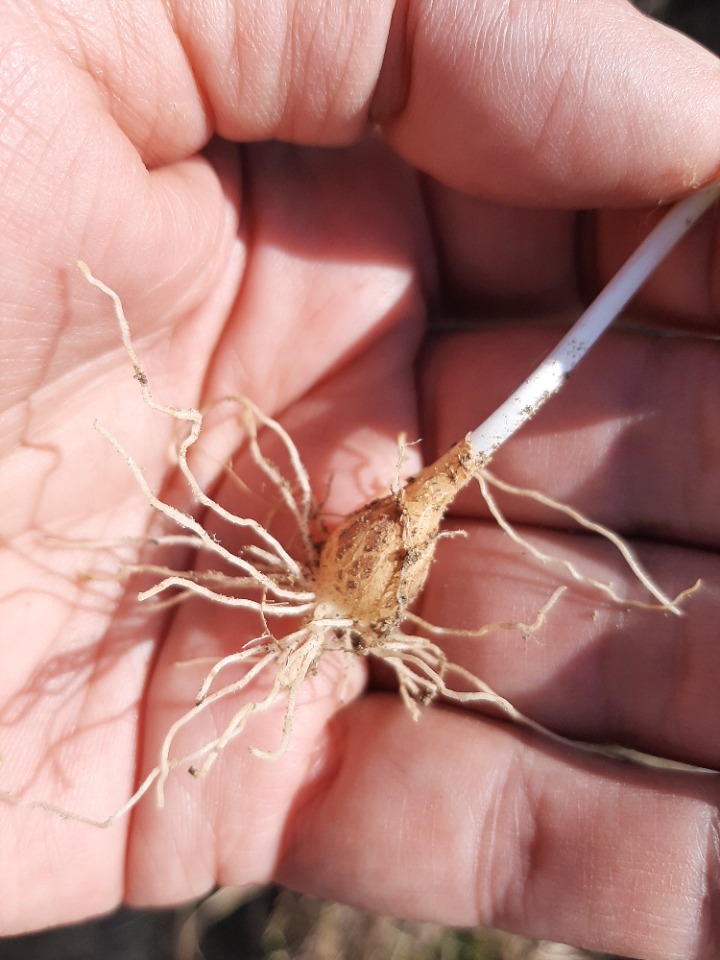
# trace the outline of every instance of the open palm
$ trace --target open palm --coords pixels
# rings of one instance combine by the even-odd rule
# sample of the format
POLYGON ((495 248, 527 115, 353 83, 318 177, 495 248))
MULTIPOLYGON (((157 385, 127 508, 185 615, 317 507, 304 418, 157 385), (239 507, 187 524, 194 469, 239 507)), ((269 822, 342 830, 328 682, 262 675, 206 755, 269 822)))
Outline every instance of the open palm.
MULTIPOLYGON (((650 205, 713 173, 720 76, 716 61, 619 4, 573 12, 567 24, 558 5, 538 1, 532 23, 517 12, 501 25, 481 2, 448 14, 434 4, 378 5, 338 20, 297 15, 286 33, 254 4, 165 4, 136 0, 117 21, 103 2, 82 22, 54 3, 27 13, 0 1, 0 183, 5 223, 0 243, 2 321, 2 634, 5 656, 0 677, 0 787, 102 820, 122 804, 155 759, 166 729, 192 702, 208 661, 240 648, 252 627, 243 617, 198 601, 156 613, 139 607, 127 583, 83 576, 111 562, 97 550, 61 550, 50 538, 143 538, 151 513, 127 467, 91 426, 96 417, 140 462, 151 487, 188 504, 170 456, 173 421, 144 408, 109 304, 74 267, 79 257, 120 294, 155 395, 166 404, 203 406, 222 396, 245 394, 292 431, 328 517, 339 516, 386 489, 396 474, 398 432, 424 441, 409 451, 408 470, 476 425, 546 351, 590 288, 606 277, 650 225, 649 214, 576 215, 575 208, 650 205)), ((475 714, 434 707, 415 725, 395 698, 377 690, 338 710, 341 669, 331 660, 309 681, 287 754, 275 764, 252 757, 246 744, 274 745, 283 711, 257 718, 203 782, 176 770, 159 811, 150 798, 104 833, 37 809, 1 806, 3 933, 109 910, 122 898, 138 904, 179 903, 214 886, 274 879, 385 911, 462 924, 480 921, 649 957, 711 955, 717 789, 708 777, 636 770, 558 750, 475 714)), ((614 741, 712 768, 720 762, 713 612, 720 580, 714 524, 717 352, 709 339, 653 337, 628 330, 608 338, 559 400, 497 460, 503 477, 559 495, 629 535, 652 541, 643 554, 669 592, 702 576, 707 585, 684 620, 614 608, 584 593, 563 601, 541 634, 447 643, 449 652, 538 720, 569 736, 614 741)), ((557 575, 522 562, 470 495, 458 506, 467 538, 445 541, 423 603, 426 617, 462 627, 531 616, 551 592, 557 575)), ((713 317, 710 221, 687 242, 646 293, 646 312, 702 333, 713 317)), ((222 473, 226 459, 245 477, 241 422, 232 415, 211 416, 196 470, 217 498, 241 511, 257 496, 222 473)), ((606 550, 575 539, 538 508, 520 500, 510 511, 556 551, 579 555, 595 574, 621 579, 606 550)), ((216 735, 225 714, 207 712, 187 735, 196 745, 216 735)), ((359 670, 348 679, 350 695, 363 686, 359 670)))

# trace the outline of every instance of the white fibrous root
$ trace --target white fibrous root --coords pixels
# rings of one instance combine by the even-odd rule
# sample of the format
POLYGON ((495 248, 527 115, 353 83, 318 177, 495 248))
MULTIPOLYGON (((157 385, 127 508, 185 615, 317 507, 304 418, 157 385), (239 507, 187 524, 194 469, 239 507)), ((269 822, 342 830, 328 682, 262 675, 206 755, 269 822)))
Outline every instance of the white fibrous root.
POLYGON ((202 778, 251 717, 285 704, 281 739, 273 751, 249 747, 258 758, 279 759, 290 742, 298 693, 327 651, 380 660, 394 672, 401 698, 416 719, 421 706, 441 697, 462 702, 487 702, 510 718, 555 739, 564 740, 524 715, 469 670, 448 662, 442 649, 431 637, 446 634, 480 637, 494 630, 537 631, 566 588, 559 586, 530 623, 489 624, 475 631, 447 630, 428 623, 410 611, 425 585, 447 510, 462 489, 475 479, 493 516, 504 531, 542 563, 556 562, 570 578, 597 589, 615 602, 679 612, 681 597, 669 598, 657 587, 619 536, 545 496, 506 485, 487 470, 490 453, 477 451, 472 434, 398 489, 351 514, 326 536, 305 467, 289 434, 247 399, 234 398, 242 413, 252 459, 277 492, 281 505, 291 518, 302 547, 302 559, 296 559, 259 521, 233 515, 203 491, 188 462, 188 452, 200 437, 204 417, 198 409, 167 406, 156 401, 136 353, 120 299, 81 262, 80 267, 88 281, 112 298, 124 343, 147 406, 190 426, 177 451, 177 464, 196 502, 234 527, 246 528, 250 544, 240 553, 231 552, 193 516, 163 501, 151 490, 140 467, 115 436, 97 427, 124 459, 152 508, 183 531, 158 538, 155 542, 188 545, 221 562, 224 570, 177 570, 157 564, 139 564, 123 572, 157 575, 157 583, 139 594, 139 599, 157 601, 169 593, 171 603, 194 597, 226 606, 254 611, 263 629, 239 650, 213 664, 201 685, 194 704, 168 729, 157 764, 128 803, 106 823, 125 813, 154 782, 162 805, 166 779, 178 764, 202 778), (615 594, 611 586, 588 578, 567 561, 540 552, 520 536, 502 514, 489 487, 493 486, 521 496, 533 496, 613 543, 655 602, 630 601, 615 594), (174 757, 173 746, 178 733, 206 709, 229 697, 239 704, 221 735, 189 754, 174 757), (287 476, 264 454, 258 429, 269 431, 283 448, 291 475, 287 476), (263 697, 252 699, 253 684, 262 674, 269 677, 263 697), (241 678, 222 683, 228 667, 242 668, 241 678), (298 625, 288 631, 281 628, 289 620, 298 625), (452 678, 463 688, 454 689, 452 678))
MULTIPOLYGON (((188 462, 189 451, 200 437, 204 415, 197 409, 166 406, 155 399, 134 347, 120 298, 80 263, 86 279, 112 299, 124 344, 147 406, 190 426, 177 448, 177 465, 198 504, 233 527, 246 528, 249 544, 241 553, 232 553, 193 516, 163 501, 152 491, 140 467, 118 439, 101 426, 96 427, 124 459, 152 508, 182 530, 179 540, 221 563, 223 570, 176 570, 150 563, 130 565, 123 574, 153 574, 158 582, 139 593, 139 600, 179 602, 193 596, 215 603, 256 612, 262 630, 239 650, 213 664, 198 691, 195 703, 168 730, 155 767, 132 801, 156 782, 160 804, 168 775, 179 763, 196 776, 204 776, 228 744, 243 731, 249 718, 284 703, 283 733, 275 750, 249 749, 263 759, 279 759, 290 741, 298 692, 326 652, 340 652, 348 657, 376 657, 395 671, 400 695, 416 717, 419 703, 427 703, 440 695, 462 699, 491 699, 517 718, 521 716, 485 684, 461 668, 448 664, 440 647, 427 637, 405 633, 409 608, 419 595, 429 572, 446 509, 482 466, 467 439, 402 487, 352 514, 326 535, 306 470, 294 443, 284 428, 245 398, 232 398, 242 413, 251 458, 275 490, 301 544, 302 560, 295 559, 277 538, 256 520, 233 515, 202 490, 188 462), (173 757, 173 745, 179 731, 214 704, 229 697, 237 698, 238 708, 220 735, 191 754, 173 757), (291 474, 287 475, 264 454, 259 429, 269 431, 282 448, 291 474), (453 692, 446 679, 453 672, 474 688, 474 693, 453 692), (269 676, 262 699, 253 699, 248 693, 260 675, 269 676), (222 683, 229 667, 243 669, 241 678, 222 683), (291 618, 295 629, 282 629, 291 618)), ((543 608, 534 624, 511 625, 524 630, 537 629, 547 610, 543 608)), ((153 539, 159 545, 178 543, 177 533, 153 539)))

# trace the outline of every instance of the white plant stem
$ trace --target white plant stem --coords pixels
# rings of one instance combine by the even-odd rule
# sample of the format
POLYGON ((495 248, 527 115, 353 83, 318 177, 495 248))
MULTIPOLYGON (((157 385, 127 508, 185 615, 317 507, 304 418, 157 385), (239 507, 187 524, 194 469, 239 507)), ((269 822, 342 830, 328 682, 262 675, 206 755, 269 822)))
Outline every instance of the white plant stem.
POLYGON ((720 179, 677 203, 656 226, 558 344, 517 390, 476 429, 469 436, 470 442, 480 458, 487 462, 502 445, 540 410, 547 400, 558 392, 580 360, 584 357, 670 251, 691 227, 720 196, 720 179))

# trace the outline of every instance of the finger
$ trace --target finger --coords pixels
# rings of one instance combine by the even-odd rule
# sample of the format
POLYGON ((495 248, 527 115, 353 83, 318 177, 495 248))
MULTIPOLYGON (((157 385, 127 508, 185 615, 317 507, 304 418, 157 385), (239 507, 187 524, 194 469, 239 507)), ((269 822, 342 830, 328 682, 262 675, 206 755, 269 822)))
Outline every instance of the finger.
MULTIPOLYGON (((718 546, 720 533, 715 507, 718 476, 716 412, 719 355, 712 341, 611 331, 585 360, 557 398, 496 455, 492 467, 507 482, 547 493, 623 534, 673 540, 695 546, 718 546)), ((500 326, 480 332, 436 338, 427 349, 423 378, 423 435, 429 446, 426 458, 433 458, 474 427, 507 397, 560 338, 560 327, 500 326)), ((566 518, 516 496, 506 506, 515 521, 566 525, 566 518)), ((477 515, 481 501, 474 493, 472 499, 463 499, 460 509, 477 515)))
MULTIPOLYGON (((715 555, 645 543, 633 544, 637 557, 666 595, 675 596, 702 578, 701 587, 682 604, 683 616, 634 607, 624 601, 654 602, 613 547, 600 539, 516 528, 525 541, 548 556, 572 563, 584 582, 572 578, 562 563, 534 559, 527 547, 512 542, 498 528, 469 522, 459 524, 467 536, 441 541, 433 570, 422 598, 421 616, 442 629, 440 642, 450 661, 466 668, 532 719, 569 738, 622 745, 660 756, 715 769, 720 768, 720 745, 716 733, 720 719, 720 707, 715 689, 720 660, 715 622, 720 589, 720 563, 715 555), (489 624, 521 624, 518 628, 494 629, 479 637, 453 637, 452 628, 477 631, 489 624), (568 588, 538 626, 533 626, 540 611, 560 584, 568 588), (612 586, 616 601, 589 580, 612 586)), ((463 682, 448 672, 450 685, 463 682)))
POLYGON ((715 841, 717 787, 713 779, 636 768, 549 749, 507 728, 453 711, 432 708, 415 724, 397 702, 378 695, 355 704, 336 718, 330 760, 299 798, 288 825, 278 870, 280 879, 291 886, 389 914, 460 925, 491 924, 535 936, 655 960, 710 960, 717 944, 717 846, 715 841))
MULTIPOLYGON (((717 331, 718 307, 718 261, 716 256, 719 221, 717 210, 713 209, 672 251, 644 285, 638 300, 644 310, 655 322, 659 319, 664 325, 676 328, 717 331)), ((586 221, 582 270, 586 285, 586 296, 594 295, 615 273, 664 214, 664 210, 655 209, 638 218, 625 211, 605 211, 593 221, 586 221)))
POLYGON ((442 329, 460 317, 478 320, 490 316, 497 318, 577 307, 580 297, 581 274, 578 261, 579 216, 574 212, 513 206, 481 197, 474 197, 446 187, 430 178, 424 178, 424 193, 437 256, 441 301, 434 322, 442 329))
MULTIPOLYGON (((617 271, 666 212, 666 207, 637 211, 605 210, 575 214, 568 211, 511 206, 454 191, 432 180, 426 180, 424 190, 437 254, 442 298, 437 324, 446 327, 451 320, 514 317, 572 308, 579 315, 582 303, 588 303, 617 271)), ((710 213, 671 251, 639 293, 634 303, 647 323, 678 329, 715 329, 717 318, 717 296, 713 254, 718 226, 717 214, 710 213)))

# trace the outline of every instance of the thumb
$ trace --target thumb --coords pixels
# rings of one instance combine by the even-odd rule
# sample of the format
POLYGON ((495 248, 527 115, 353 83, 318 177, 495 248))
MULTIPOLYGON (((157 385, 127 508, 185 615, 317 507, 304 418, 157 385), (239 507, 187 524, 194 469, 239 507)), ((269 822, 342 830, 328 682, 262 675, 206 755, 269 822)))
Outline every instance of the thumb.
POLYGON ((419 1, 398 5, 372 111, 393 146, 410 161, 452 187, 514 203, 570 206, 634 204, 673 197, 715 176, 720 162, 720 132, 716 121, 720 104, 720 59, 682 35, 644 16, 624 0, 595 3, 537 0, 499 4, 494 0, 446 4, 419 1))

